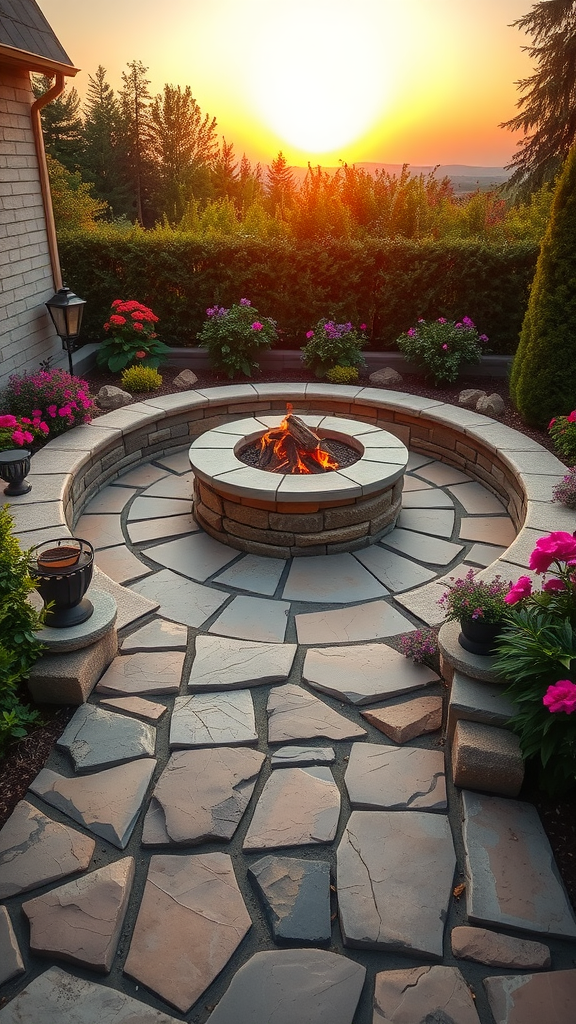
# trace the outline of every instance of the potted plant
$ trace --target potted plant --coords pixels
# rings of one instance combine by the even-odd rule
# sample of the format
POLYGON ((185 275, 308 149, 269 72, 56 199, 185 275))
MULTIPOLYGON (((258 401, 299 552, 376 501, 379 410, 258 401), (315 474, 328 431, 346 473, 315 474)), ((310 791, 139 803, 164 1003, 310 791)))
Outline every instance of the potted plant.
POLYGON ((445 612, 446 621, 458 621, 462 627, 458 641, 463 648, 471 653, 484 656, 493 654, 495 641, 501 632, 507 617, 508 606, 506 596, 510 589, 510 585, 497 576, 491 581, 485 581, 477 578, 477 571, 471 568, 464 578, 451 578, 451 584, 438 602, 445 612))

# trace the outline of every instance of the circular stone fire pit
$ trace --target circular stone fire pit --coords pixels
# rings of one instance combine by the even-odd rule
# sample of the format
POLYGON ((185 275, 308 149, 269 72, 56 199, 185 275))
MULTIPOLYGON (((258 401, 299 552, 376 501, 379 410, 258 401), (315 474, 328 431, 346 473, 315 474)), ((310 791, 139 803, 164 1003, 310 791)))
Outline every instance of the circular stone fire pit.
POLYGON ((239 550, 280 558, 356 550, 371 544, 393 529, 400 511, 403 480, 409 454, 403 443, 394 435, 371 424, 332 416, 302 416, 302 420, 323 439, 343 442, 354 449, 359 457, 352 465, 318 474, 280 474, 252 467, 240 460, 239 453, 269 430, 280 426, 282 415, 265 415, 229 423, 203 433, 190 447, 190 460, 194 473, 194 514, 199 524, 213 537, 239 550))

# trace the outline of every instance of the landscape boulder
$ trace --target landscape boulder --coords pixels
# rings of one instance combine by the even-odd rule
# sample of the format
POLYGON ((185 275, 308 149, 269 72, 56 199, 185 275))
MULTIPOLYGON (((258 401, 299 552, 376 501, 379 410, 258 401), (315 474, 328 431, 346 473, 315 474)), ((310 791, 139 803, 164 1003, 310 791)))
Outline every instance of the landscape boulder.
POLYGON ((101 409, 108 410, 114 410, 132 403, 133 399, 132 395, 118 387, 111 385, 104 385, 99 391, 96 397, 96 402, 101 409))
POLYGON ((173 382, 174 386, 180 389, 190 389, 198 382, 198 378, 192 370, 186 368, 179 373, 173 382))
POLYGON ((376 386, 380 386, 389 387, 389 386, 399 384, 403 382, 403 376, 391 367, 385 367, 370 374, 369 379, 370 383, 376 386))
POLYGON ((476 408, 479 400, 486 397, 486 391, 475 389, 466 389, 461 391, 458 398, 458 404, 468 408, 476 408))
POLYGON ((486 396, 480 398, 476 405, 476 411, 485 415, 498 418, 502 416, 505 409, 505 405, 503 399, 496 393, 486 396))

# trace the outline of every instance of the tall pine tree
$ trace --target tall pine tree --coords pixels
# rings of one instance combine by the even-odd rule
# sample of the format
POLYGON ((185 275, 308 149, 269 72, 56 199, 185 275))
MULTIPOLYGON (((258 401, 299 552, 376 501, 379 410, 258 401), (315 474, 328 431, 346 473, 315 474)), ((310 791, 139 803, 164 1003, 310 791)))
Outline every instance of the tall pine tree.
POLYGON ((121 128, 121 116, 120 105, 111 86, 106 79, 106 70, 99 64, 94 76, 89 75, 89 83, 83 110, 84 117, 83 136, 82 170, 84 179, 93 184, 95 196, 108 204, 114 216, 130 215, 129 188, 122 172, 123 152, 123 134, 121 128))
POLYGON ((211 198, 211 171, 218 152, 218 145, 216 133, 216 119, 203 114, 189 87, 165 85, 163 93, 156 96, 150 108, 150 133, 151 149, 157 169, 159 182, 158 190, 161 210, 173 224, 182 218, 188 200, 195 199, 204 202, 211 198))
POLYGON ((278 214, 283 220, 287 211, 293 203, 296 195, 296 187, 293 174, 281 150, 277 156, 267 168, 265 191, 269 210, 273 214, 278 214))
POLYGON ((130 187, 133 208, 136 218, 141 225, 151 225, 153 221, 150 199, 150 194, 153 187, 153 171, 150 147, 151 138, 149 104, 150 96, 148 89, 149 81, 146 77, 147 68, 139 61, 128 62, 128 72, 122 72, 123 87, 120 92, 121 125, 124 142, 123 170, 130 187))
MULTIPOLYGON (((80 164, 82 148, 82 121, 80 115, 80 99, 75 88, 66 90, 58 97, 41 109, 42 128, 46 152, 70 171, 75 171, 80 164)), ((33 94, 38 98, 48 91, 52 84, 52 78, 34 74, 32 81, 33 94)))

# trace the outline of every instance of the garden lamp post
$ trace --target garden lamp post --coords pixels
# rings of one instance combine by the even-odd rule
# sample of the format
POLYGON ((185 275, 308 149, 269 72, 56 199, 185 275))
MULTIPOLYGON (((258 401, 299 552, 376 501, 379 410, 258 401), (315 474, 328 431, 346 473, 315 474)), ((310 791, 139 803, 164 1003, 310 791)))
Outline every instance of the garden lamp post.
POLYGON ((78 298, 65 284, 46 304, 57 333, 62 341, 63 348, 68 355, 70 374, 73 374, 72 353, 78 347, 76 343, 80 333, 82 319, 86 301, 78 298))

